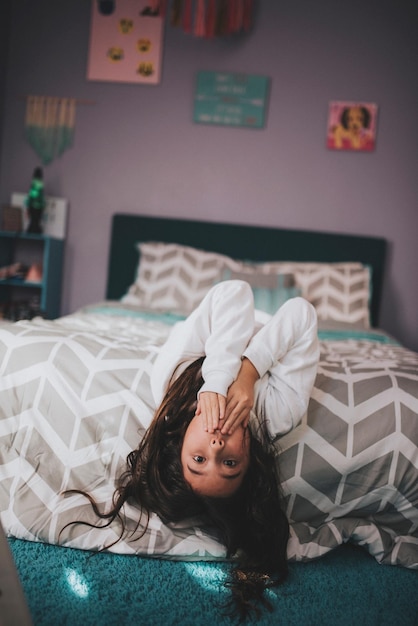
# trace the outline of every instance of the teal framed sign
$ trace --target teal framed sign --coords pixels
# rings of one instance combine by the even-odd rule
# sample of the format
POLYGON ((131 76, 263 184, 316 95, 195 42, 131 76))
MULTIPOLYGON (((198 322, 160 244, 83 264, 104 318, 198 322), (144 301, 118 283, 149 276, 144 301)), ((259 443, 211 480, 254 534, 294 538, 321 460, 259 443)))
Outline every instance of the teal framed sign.
POLYGON ((194 103, 194 123, 209 124, 258 128, 263 128, 265 124, 267 102, 269 87, 269 77, 236 73, 198 71, 194 103))

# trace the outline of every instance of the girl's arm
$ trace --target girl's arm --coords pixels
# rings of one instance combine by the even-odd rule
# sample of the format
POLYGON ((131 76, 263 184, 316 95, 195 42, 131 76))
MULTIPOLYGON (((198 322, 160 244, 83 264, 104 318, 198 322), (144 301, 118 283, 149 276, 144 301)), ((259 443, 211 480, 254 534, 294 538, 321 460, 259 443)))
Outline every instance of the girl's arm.
POLYGON ((261 379, 257 386, 254 410, 259 418, 266 422, 271 437, 274 438, 287 432, 299 424, 307 409, 311 392, 316 376, 319 358, 319 345, 317 333, 317 318, 315 308, 303 298, 297 297, 286 302, 273 317, 252 339, 244 353, 257 370, 261 379))
POLYGON ((254 404, 254 387, 259 377, 257 370, 249 359, 244 356, 237 379, 232 383, 228 391, 226 406, 225 419, 221 429, 223 434, 232 434, 239 425, 247 426, 250 418, 250 412, 254 404))
MULTIPOLYGON (((178 366, 182 367, 202 356, 206 357, 202 367, 203 385, 198 396, 205 392, 212 392, 226 398, 228 389, 237 376, 241 366, 241 357, 254 332, 254 307, 252 291, 247 283, 233 280, 220 283, 211 289, 197 308, 187 319, 174 327, 167 341, 162 347, 153 368, 151 376, 151 386, 156 405, 160 404, 173 375, 182 371, 178 366)), ((218 425, 222 402, 218 405, 208 423, 209 428, 215 429, 218 425)))

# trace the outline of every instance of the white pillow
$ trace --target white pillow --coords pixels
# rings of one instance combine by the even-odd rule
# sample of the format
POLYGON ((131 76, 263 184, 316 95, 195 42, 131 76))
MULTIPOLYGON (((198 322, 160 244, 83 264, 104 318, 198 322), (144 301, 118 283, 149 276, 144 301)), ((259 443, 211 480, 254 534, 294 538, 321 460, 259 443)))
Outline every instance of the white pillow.
POLYGON ((251 264, 232 261, 229 268, 224 271, 222 276, 222 280, 243 280, 249 283, 252 289, 254 298, 254 305, 256 309, 272 315, 289 299, 302 295, 301 290, 295 284, 295 280, 293 274, 283 273, 267 273, 263 272, 263 264, 251 264))

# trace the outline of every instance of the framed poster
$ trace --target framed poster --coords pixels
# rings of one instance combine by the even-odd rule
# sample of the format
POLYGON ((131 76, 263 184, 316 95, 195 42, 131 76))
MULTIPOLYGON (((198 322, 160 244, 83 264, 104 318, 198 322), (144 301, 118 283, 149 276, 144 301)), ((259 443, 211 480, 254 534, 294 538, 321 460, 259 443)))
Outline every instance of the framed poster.
POLYGON ((377 105, 373 103, 336 101, 329 104, 329 109, 327 131, 327 148, 337 150, 373 151, 375 147, 376 137, 377 105))
POLYGON ((152 9, 152 2, 145 0, 116 0, 112 2, 101 2, 97 0, 92 0, 92 13, 87 75, 88 80, 150 84, 158 84, 161 78, 163 27, 164 21, 158 9, 158 3, 153 2, 157 8, 152 9))
POLYGON ((265 123, 267 100, 269 88, 269 77, 236 73, 198 71, 194 103, 194 118, 195 123, 235 126, 242 126, 254 128, 263 128, 265 123))

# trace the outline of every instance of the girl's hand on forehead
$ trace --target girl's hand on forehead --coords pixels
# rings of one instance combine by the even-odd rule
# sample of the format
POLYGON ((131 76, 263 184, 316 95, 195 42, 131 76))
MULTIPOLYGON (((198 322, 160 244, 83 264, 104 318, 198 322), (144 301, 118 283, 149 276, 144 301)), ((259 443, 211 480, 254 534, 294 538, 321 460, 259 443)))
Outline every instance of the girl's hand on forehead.
POLYGON ((196 411, 195 415, 201 415, 203 422, 203 429, 212 434, 216 429, 220 428, 220 422, 225 418, 226 399, 223 395, 207 391, 209 392, 200 392, 196 411))

